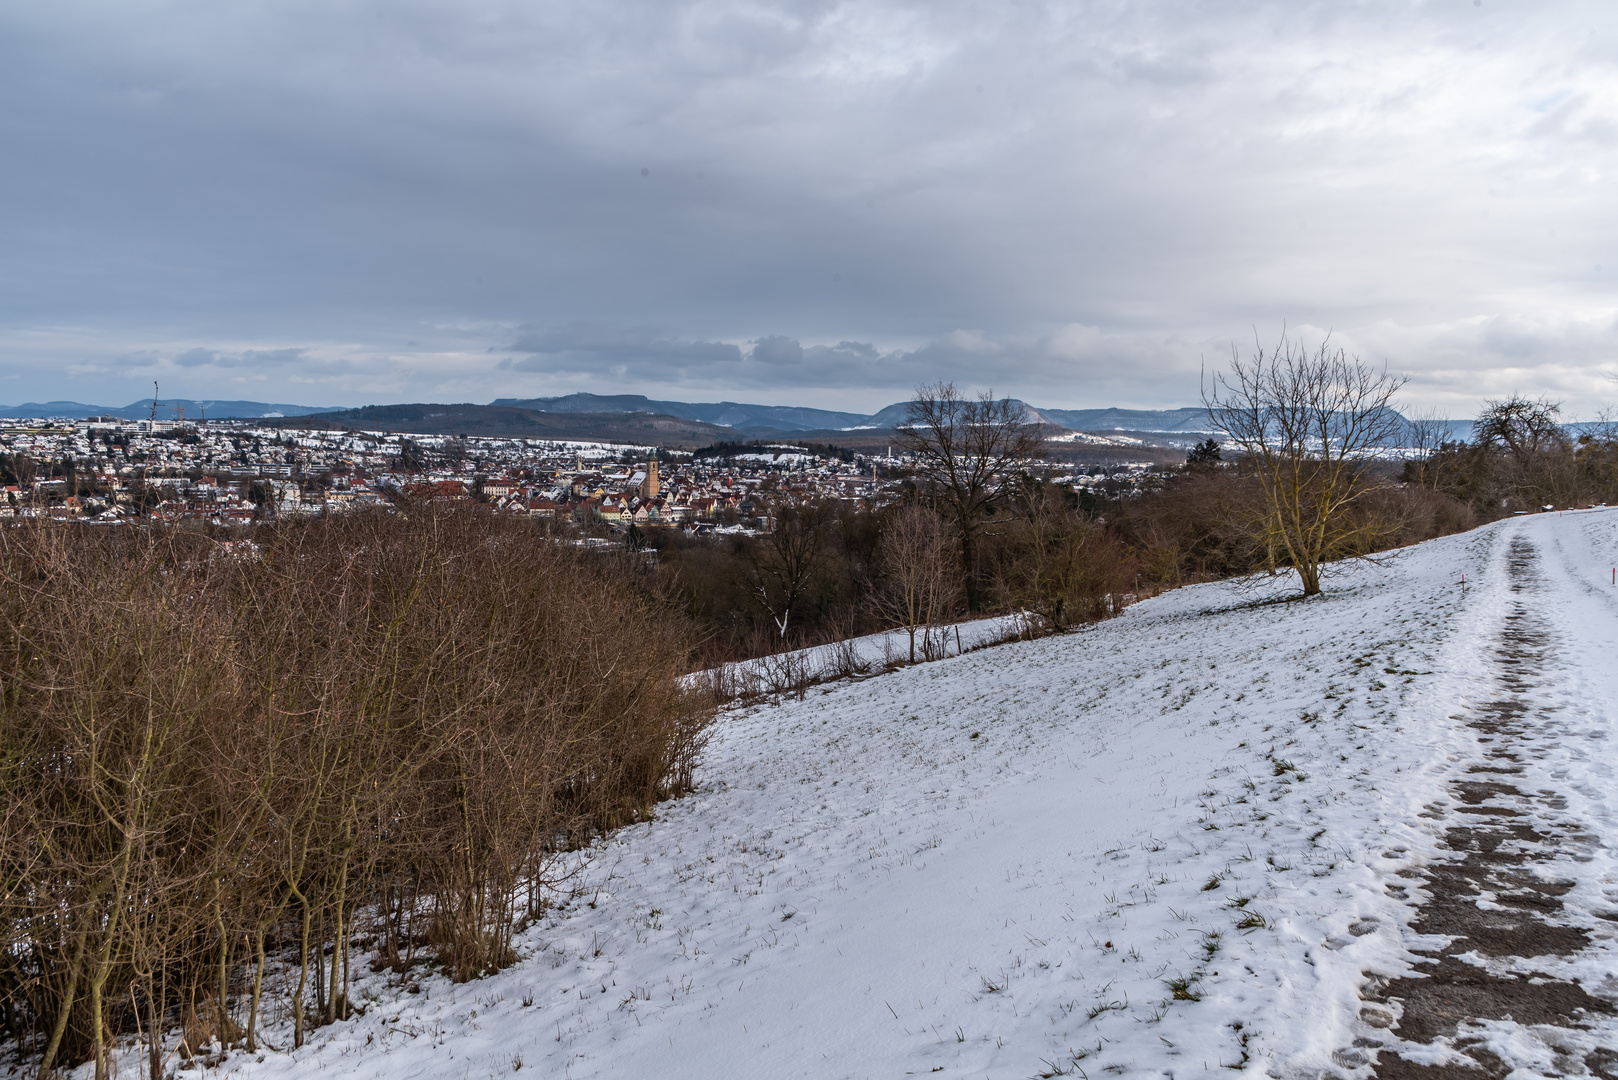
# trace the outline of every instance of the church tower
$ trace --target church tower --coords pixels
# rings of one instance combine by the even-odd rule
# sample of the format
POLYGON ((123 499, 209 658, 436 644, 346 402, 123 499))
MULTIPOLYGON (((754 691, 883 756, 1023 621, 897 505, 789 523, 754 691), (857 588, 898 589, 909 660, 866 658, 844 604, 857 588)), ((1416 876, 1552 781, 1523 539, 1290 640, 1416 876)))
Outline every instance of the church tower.
POLYGON ((646 473, 646 477, 641 485, 640 494, 643 499, 654 499, 658 496, 660 488, 657 459, 655 455, 649 458, 646 473))

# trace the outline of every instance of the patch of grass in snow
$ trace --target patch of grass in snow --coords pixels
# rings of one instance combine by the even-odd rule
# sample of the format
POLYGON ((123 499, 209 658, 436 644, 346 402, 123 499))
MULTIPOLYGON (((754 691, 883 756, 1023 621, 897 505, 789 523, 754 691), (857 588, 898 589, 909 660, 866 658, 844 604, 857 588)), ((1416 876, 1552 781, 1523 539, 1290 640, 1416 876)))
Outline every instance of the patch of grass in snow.
POLYGON ((1250 1033, 1244 1030, 1241 1022, 1237 1021, 1230 1026, 1237 1033, 1241 1057, 1239 1063, 1229 1064, 1221 1063, 1224 1068, 1240 1071, 1246 1069, 1251 1057, 1248 1045, 1250 1033))
POLYGON ((1111 1011, 1123 1011, 1128 1009, 1127 994, 1123 1000, 1115 1000, 1093 1006, 1087 1010, 1087 1019, 1093 1021, 1104 1013, 1111 1011))
POLYGON ((1270 925, 1266 918, 1256 911, 1249 910, 1244 912, 1242 916, 1235 924, 1237 929, 1247 933, 1257 929, 1269 929, 1270 925))
POLYGON ((1085 1075, 1077 1064, 1089 1055, 1087 1051, 1074 1051, 1070 1050, 1067 1062, 1063 1065, 1046 1059, 1040 1059, 1043 1068, 1035 1074, 1041 1080, 1049 1080, 1049 1078, 1074 1075, 1076 1073, 1081 1076, 1085 1075))
POLYGON ((1165 981, 1174 1000, 1195 1001, 1200 1001, 1203 996, 1199 987, 1195 976, 1183 976, 1165 981))

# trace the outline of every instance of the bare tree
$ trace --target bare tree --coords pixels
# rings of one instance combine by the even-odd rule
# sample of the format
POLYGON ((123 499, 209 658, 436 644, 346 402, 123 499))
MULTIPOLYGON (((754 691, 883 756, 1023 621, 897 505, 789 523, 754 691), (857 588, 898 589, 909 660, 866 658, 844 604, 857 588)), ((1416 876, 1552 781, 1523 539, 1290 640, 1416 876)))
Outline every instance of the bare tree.
POLYGON ((1529 399, 1515 394, 1504 400, 1491 400, 1474 425, 1474 440, 1503 464, 1503 478, 1508 492, 1535 509, 1548 503, 1565 506, 1572 502, 1575 494, 1574 445, 1562 423, 1560 405, 1543 398, 1529 399))
POLYGON ((750 575, 749 592, 775 624, 781 640, 785 641, 793 615, 808 596, 822 568, 822 550, 830 515, 828 507, 817 504, 799 507, 786 506, 773 513, 774 527, 769 534, 746 548, 750 575))
POLYGON ((921 632, 924 659, 932 656, 932 630, 953 612, 960 596, 958 576, 953 572, 954 554, 946 523, 930 507, 909 504, 896 509, 887 517, 878 554, 879 583, 870 600, 874 611, 908 631, 910 662, 915 663, 917 632, 921 632))
POLYGON ((1406 449, 1411 452, 1405 472, 1407 479, 1412 479, 1418 486, 1436 491, 1441 486, 1446 458, 1440 452, 1450 440, 1451 422, 1447 414, 1437 409, 1429 409, 1410 417, 1405 431, 1406 449))
POLYGON ((1378 451, 1396 442, 1406 422, 1394 409, 1394 398, 1406 380, 1368 365, 1324 340, 1314 352, 1284 337, 1269 351, 1258 345, 1251 359, 1243 360, 1233 351, 1229 372, 1216 374, 1204 391, 1204 403, 1212 420, 1255 469, 1263 495, 1259 519, 1251 522, 1263 542, 1298 570, 1305 596, 1320 593, 1320 567, 1329 560, 1370 550, 1392 526, 1374 515, 1356 512, 1371 486, 1369 470, 1378 451))
POLYGON ((1531 400, 1513 394, 1509 399, 1488 401, 1485 411, 1474 424, 1474 438, 1480 443, 1502 449, 1516 459, 1525 460, 1535 454, 1560 448, 1566 444, 1567 437, 1561 423, 1560 404, 1542 398, 1531 400))
POLYGON ((896 438, 917 459, 919 475, 930 484, 958 535, 962 574, 969 609, 981 607, 976 550, 984 522, 1008 478, 1035 456, 1045 440, 1042 425, 1027 419, 1023 405, 1008 398, 995 399, 990 391, 968 399, 951 382, 919 387, 896 438))

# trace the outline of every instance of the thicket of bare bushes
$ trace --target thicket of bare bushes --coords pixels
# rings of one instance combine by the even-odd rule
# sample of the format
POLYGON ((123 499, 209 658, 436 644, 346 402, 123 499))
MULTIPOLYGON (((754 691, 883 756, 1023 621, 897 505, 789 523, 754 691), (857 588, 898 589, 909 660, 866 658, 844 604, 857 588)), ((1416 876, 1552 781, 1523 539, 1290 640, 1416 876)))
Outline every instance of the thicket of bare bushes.
POLYGON ((1142 559, 1101 515, 1086 514, 1075 497, 1048 481, 1025 477, 1008 493, 1008 513, 1001 514, 993 531, 994 592, 1004 607, 1034 613, 1048 632, 1060 632, 1075 624, 1097 620, 1122 610, 1128 596, 1138 589, 1142 559))
POLYGON ((1565 423, 1558 403, 1515 396, 1490 402, 1474 424, 1471 440, 1438 440, 1404 469, 1404 481, 1461 502, 1483 520, 1518 512, 1618 502, 1618 430, 1608 424, 1589 426, 1575 434, 1565 423))
MULTIPOLYGON (((671 531, 653 534, 660 587, 679 602, 704 633, 700 662, 706 666, 897 628, 907 631, 912 660, 943 655, 942 628, 970 614, 958 528, 924 486, 916 483, 901 502, 874 511, 854 510, 836 503, 798 507, 782 515, 779 533, 767 536, 726 535, 715 539, 688 538, 671 531)), ((1135 587, 1142 560, 1121 531, 1107 520, 1115 507, 1095 499, 1082 506, 1078 496, 1038 477, 1013 473, 988 508, 974 539, 973 559, 982 613, 1031 610, 1052 630, 1119 611, 1135 587)))
MULTIPOLYGON (((1271 543, 1267 531, 1252 524, 1263 520, 1268 502, 1251 465, 1240 459, 1217 466, 1208 465, 1156 472, 1141 495, 1108 503, 1108 517, 1139 561, 1142 590, 1150 592, 1183 584, 1292 568, 1283 546, 1271 543)), ((1487 520, 1464 503, 1445 494, 1399 481, 1400 462, 1376 463, 1362 478, 1366 489, 1350 506, 1341 509, 1338 526, 1349 539, 1334 552, 1335 557, 1367 555, 1471 528, 1487 520)))
POLYGON ((712 707, 681 684, 692 646, 689 628, 611 563, 541 539, 521 523, 480 513, 415 509, 274 527, 248 543, 220 544, 196 532, 28 527, 0 529, 0 910, 7 939, 0 957, 0 1000, 6 1037, 41 1073, 92 1058, 103 1076, 110 1037, 137 1034, 155 1080, 173 1053, 198 1054, 210 1039, 257 1049, 266 1011, 291 1018, 295 1045, 311 1026, 344 1017, 355 943, 401 970, 428 955, 460 981, 509 963, 513 932, 538 911, 568 849, 598 830, 645 816, 657 800, 687 787, 712 707))

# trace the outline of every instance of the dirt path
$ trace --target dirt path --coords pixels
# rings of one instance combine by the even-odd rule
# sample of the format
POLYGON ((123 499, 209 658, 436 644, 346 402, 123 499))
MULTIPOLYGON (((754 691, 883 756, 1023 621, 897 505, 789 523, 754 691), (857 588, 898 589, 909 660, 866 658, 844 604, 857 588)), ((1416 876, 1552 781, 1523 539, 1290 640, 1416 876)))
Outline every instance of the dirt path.
POLYGON ((1452 805, 1428 807, 1433 817, 1450 820, 1441 843, 1454 857, 1409 874, 1422 906, 1411 930, 1450 939, 1442 948, 1420 949, 1419 975, 1368 985, 1361 1020, 1392 1037, 1359 1039, 1364 1048, 1379 1047, 1374 1074, 1382 1079, 1503 1077, 1526 1063, 1518 1054, 1508 1061, 1498 1050, 1504 1020, 1528 1029, 1550 1060, 1536 1062, 1538 1072, 1618 1078, 1618 1048, 1589 1048, 1589 1021, 1615 1010, 1576 981, 1554 975, 1555 959, 1578 955, 1590 945, 1593 913, 1568 909, 1564 900, 1576 883, 1565 878, 1568 863, 1589 860, 1585 852, 1600 842, 1588 825, 1568 813, 1569 800, 1529 764, 1545 757, 1558 736, 1557 707, 1538 700, 1536 691, 1554 676, 1558 637, 1535 601, 1542 584, 1539 550, 1519 535, 1511 540, 1506 562, 1511 598, 1493 659, 1496 688, 1489 701, 1473 706, 1463 717, 1477 735, 1479 759, 1451 784, 1452 805))

